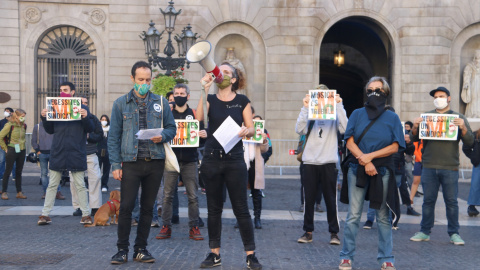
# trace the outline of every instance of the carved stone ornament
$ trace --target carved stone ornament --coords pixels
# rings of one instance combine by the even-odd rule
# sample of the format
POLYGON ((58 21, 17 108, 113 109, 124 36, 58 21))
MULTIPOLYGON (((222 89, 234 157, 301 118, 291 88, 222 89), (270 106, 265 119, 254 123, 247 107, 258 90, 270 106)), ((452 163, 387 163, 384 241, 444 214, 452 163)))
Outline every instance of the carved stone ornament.
POLYGON ((92 9, 88 15, 89 15, 89 20, 91 24, 96 25, 98 26, 103 24, 104 23, 106 19, 106 15, 104 11, 101 9, 96 8, 92 9))
POLYGON ((27 28, 28 24, 28 23, 33 24, 37 23, 41 20, 42 16, 42 12, 39 8, 35 7, 29 7, 25 10, 24 15, 25 21, 26 21, 25 25, 27 28))

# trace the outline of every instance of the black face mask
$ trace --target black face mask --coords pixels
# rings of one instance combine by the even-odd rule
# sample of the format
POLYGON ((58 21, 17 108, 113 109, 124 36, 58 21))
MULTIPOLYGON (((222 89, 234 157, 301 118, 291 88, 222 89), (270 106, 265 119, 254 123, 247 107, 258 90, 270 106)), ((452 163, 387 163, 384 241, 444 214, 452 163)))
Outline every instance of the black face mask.
POLYGON ((373 92, 368 95, 367 100, 365 104, 365 109, 366 109, 369 120, 371 120, 375 119, 382 114, 385 110, 385 106, 387 97, 384 93, 373 92))
POLYGON ((187 97, 177 96, 174 97, 175 103, 175 104, 179 106, 179 107, 183 107, 186 103, 187 101, 187 97))

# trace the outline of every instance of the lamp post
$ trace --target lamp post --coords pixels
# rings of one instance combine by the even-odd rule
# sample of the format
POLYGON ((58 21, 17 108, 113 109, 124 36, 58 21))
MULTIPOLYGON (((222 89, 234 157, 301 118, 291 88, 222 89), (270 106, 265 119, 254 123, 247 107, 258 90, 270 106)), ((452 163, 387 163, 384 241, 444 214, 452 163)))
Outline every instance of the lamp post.
POLYGON ((345 54, 339 47, 338 51, 334 51, 334 64, 340 67, 345 63, 345 54))
MULTIPOLYGON (((144 42, 145 48, 145 52, 148 57, 149 65, 158 66, 161 70, 166 70, 165 74, 170 75, 172 70, 175 70, 180 67, 184 67, 186 60, 185 55, 189 48, 195 43, 196 39, 200 37, 192 32, 190 24, 182 30, 182 34, 174 37, 178 44, 179 54, 179 58, 173 58, 175 51, 172 41, 171 36, 175 28, 175 23, 177 15, 181 14, 181 9, 177 12, 173 6, 174 2, 170 1, 165 11, 160 8, 165 20, 165 29, 160 33, 154 26, 155 24, 152 20, 149 24, 150 26, 148 30, 143 32, 140 37, 144 42), (162 35, 166 30, 168 34, 167 44, 163 51, 166 57, 159 56, 159 45, 162 35)), ((189 68, 189 64, 187 61, 187 68, 189 68)))

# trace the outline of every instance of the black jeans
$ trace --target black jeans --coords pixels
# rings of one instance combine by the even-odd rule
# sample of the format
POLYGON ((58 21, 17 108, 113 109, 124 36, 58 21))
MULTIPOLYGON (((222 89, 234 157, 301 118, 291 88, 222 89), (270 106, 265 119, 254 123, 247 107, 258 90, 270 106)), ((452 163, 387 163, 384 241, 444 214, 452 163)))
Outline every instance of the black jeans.
POLYGON ((101 168, 102 174, 101 181, 101 185, 102 189, 104 187, 108 188, 109 175, 111 167, 111 166, 108 155, 106 155, 102 157, 99 152, 97 154, 99 162, 99 167, 101 168))
POLYGON ((260 189, 255 189, 255 160, 254 160, 250 162, 250 167, 248 171, 248 181, 250 188, 252 196, 254 215, 255 218, 260 219, 262 207, 262 193, 260 189))
POLYGON ((152 213, 154 205, 163 175, 165 160, 154 159, 150 161, 140 160, 133 162, 124 162, 122 167, 121 196, 118 230, 117 233, 118 237, 117 246, 120 249, 124 249, 128 250, 129 244, 129 237, 131 229, 132 211, 135 205, 135 201, 141 184, 142 190, 140 200, 140 215, 137 228, 137 235, 135 241, 134 250, 141 248, 146 248, 153 215, 152 213))
MULTIPOLYGON (((301 187, 300 189, 301 197, 300 195, 301 200, 301 204, 304 205, 304 175, 303 177, 304 170, 304 166, 305 166, 302 161, 299 168, 300 172, 301 187)), ((318 185, 316 198, 315 199, 315 203, 319 205, 321 203, 322 197, 322 186, 320 185, 318 185)))
POLYGON ((208 218, 209 247, 212 249, 220 247, 221 240, 222 222, 221 218, 223 210, 223 187, 226 185, 234 213, 237 219, 241 236, 245 251, 251 251, 255 250, 254 232, 251 218, 248 207, 247 198, 247 170, 243 155, 243 151, 225 154, 223 150, 205 149, 201 170, 205 177, 206 194, 207 198, 208 218))
POLYGON ((5 170, 2 181, 2 191, 7 192, 8 183, 9 177, 12 171, 14 165, 16 162, 16 171, 15 182, 17 193, 23 191, 21 186, 22 182, 22 171, 24 166, 26 151, 25 149, 20 151, 19 153, 16 153, 14 147, 8 147, 8 148, 5 159, 6 161, 6 165, 5 170))
POLYGON ((337 178, 336 163, 328 163, 330 164, 318 165, 314 165, 304 164, 305 205, 304 218, 304 224, 303 229, 307 232, 312 232, 314 229, 314 219, 315 199, 317 195, 317 189, 318 185, 321 185, 327 210, 327 219, 329 226, 329 233, 339 233, 339 224, 337 214, 337 178))

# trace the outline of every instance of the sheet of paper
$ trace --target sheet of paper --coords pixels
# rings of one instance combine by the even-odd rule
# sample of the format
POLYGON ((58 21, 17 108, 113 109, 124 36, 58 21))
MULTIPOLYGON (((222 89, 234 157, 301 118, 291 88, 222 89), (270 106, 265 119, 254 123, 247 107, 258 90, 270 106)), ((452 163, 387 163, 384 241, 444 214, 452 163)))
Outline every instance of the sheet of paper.
POLYGON ((224 149, 227 154, 228 152, 229 154, 230 150, 243 138, 238 136, 238 132, 239 132, 241 128, 229 115, 228 117, 213 134, 213 135, 224 149))
POLYGON ((163 128, 159 128, 155 129, 152 129, 140 130, 134 135, 136 136, 138 140, 147 140, 152 138, 153 137, 159 136, 162 134, 163 128))

